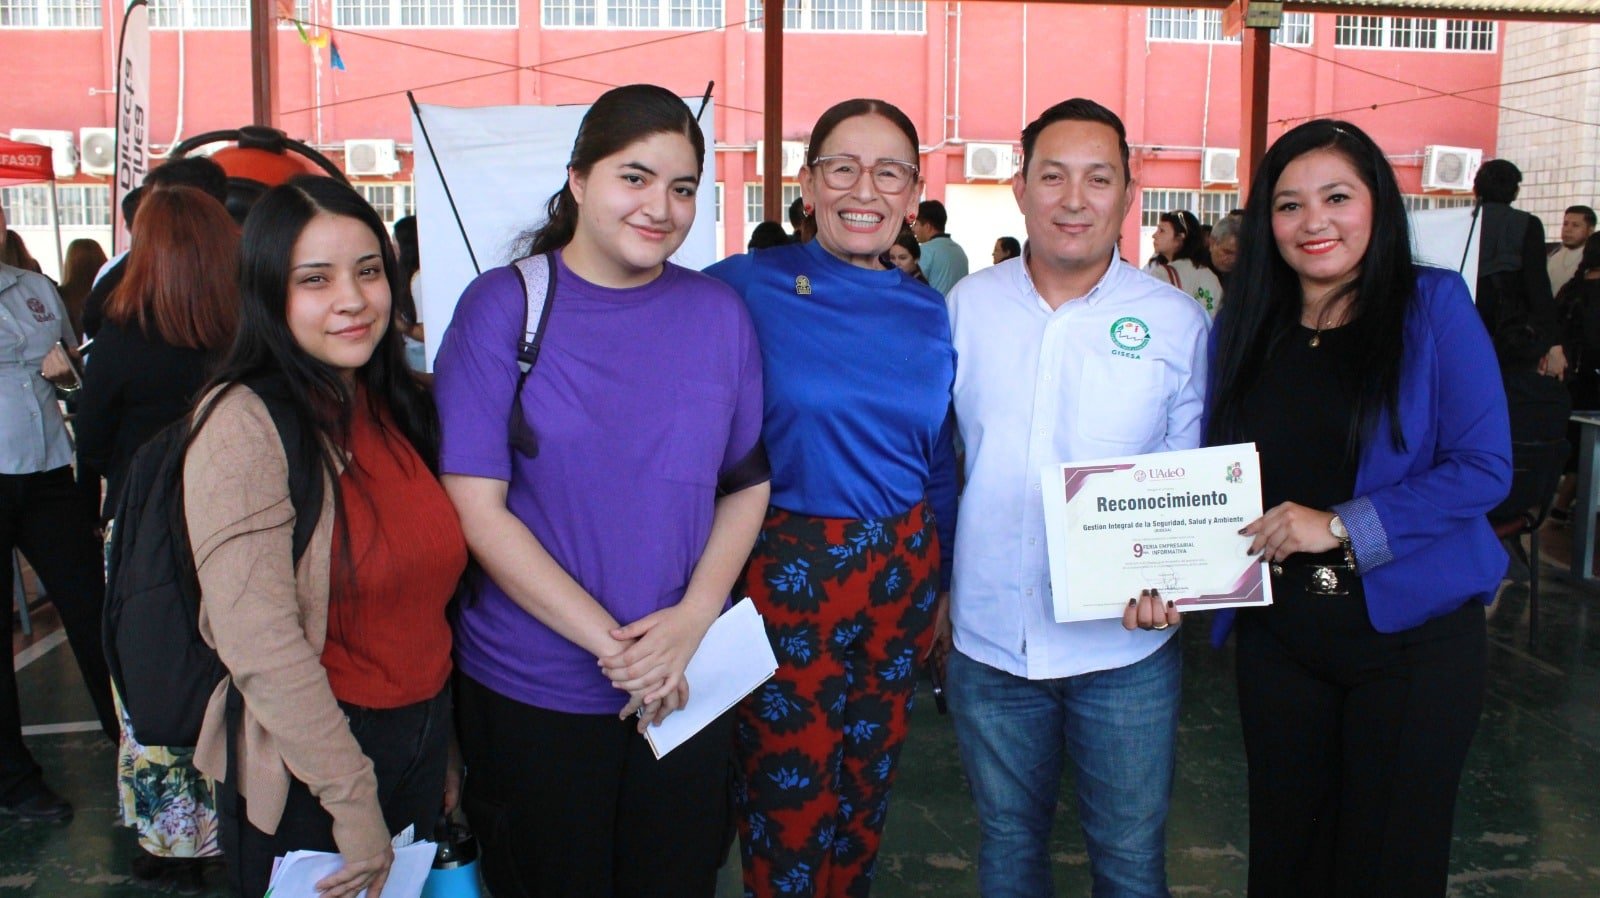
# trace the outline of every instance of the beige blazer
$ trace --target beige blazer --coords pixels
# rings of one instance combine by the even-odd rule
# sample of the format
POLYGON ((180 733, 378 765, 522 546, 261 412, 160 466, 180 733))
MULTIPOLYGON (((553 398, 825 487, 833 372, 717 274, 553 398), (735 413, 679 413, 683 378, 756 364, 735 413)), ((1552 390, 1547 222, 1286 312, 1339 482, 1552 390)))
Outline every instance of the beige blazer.
POLYGON ((305 783, 333 819, 333 836, 342 855, 361 860, 379 853, 391 841, 378 802, 374 768, 355 740, 319 659, 326 637, 335 485, 325 477, 321 517, 297 569, 291 567, 294 512, 289 495, 287 459, 266 404, 249 389, 235 386, 218 400, 216 391, 201 400, 216 407, 186 453, 184 468, 184 508, 202 594, 198 628, 230 673, 212 695, 194 757, 197 768, 221 782, 226 774, 225 701, 230 682, 244 698, 236 767, 238 792, 246 799, 248 820, 265 834, 275 832, 283 813, 291 776, 305 783))

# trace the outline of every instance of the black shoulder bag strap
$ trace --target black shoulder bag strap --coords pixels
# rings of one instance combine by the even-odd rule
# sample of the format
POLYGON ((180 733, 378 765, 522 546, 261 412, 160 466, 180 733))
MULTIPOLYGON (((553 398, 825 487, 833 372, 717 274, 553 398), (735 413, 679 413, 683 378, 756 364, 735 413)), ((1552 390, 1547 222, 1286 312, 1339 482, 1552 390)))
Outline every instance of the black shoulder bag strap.
POLYGON ((521 399, 523 388, 538 357, 556 290, 556 267, 549 252, 518 259, 514 266, 522 278, 525 295, 525 324, 523 336, 519 342, 517 356, 520 373, 513 396, 509 430, 509 441, 514 450, 531 459, 538 454, 537 438, 531 426, 526 422, 521 399))

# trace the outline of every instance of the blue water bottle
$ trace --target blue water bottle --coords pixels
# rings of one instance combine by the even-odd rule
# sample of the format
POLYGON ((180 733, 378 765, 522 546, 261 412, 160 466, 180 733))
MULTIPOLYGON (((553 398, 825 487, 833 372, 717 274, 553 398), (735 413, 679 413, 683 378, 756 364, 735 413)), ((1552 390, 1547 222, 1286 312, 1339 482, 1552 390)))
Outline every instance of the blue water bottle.
POLYGON ((420 898, 482 898, 483 894, 478 868, 478 847, 475 839, 466 826, 451 822, 448 817, 442 816, 436 825, 435 840, 437 844, 436 857, 420 898))

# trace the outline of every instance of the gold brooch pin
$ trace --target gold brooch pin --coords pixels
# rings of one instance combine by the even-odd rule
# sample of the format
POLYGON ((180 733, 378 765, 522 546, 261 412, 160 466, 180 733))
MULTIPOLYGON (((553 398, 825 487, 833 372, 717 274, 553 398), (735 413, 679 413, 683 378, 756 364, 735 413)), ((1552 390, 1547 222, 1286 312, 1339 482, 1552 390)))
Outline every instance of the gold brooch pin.
POLYGON ((808 277, 804 275, 798 275, 795 280, 795 290, 798 295, 806 296, 812 294, 811 283, 808 277))

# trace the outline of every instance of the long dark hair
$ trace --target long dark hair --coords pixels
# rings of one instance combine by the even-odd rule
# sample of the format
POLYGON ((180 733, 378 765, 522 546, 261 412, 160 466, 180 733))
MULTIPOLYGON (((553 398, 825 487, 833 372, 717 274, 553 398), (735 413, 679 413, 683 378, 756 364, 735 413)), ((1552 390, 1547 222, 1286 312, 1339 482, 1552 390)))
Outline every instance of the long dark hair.
MULTIPOLYGON (((567 167, 572 174, 587 175, 598 161, 619 152, 634 143, 660 133, 680 133, 690 141, 696 157, 697 173, 703 172, 705 144, 698 122, 683 100, 665 88, 649 84, 634 84, 610 89, 600 96, 582 119, 567 167)), ((515 256, 519 258, 558 250, 570 243, 576 233, 580 206, 568 185, 564 184, 546 203, 547 219, 543 224, 517 238, 515 256)))
POLYGON ((1347 430, 1346 456, 1354 459, 1381 416, 1387 415, 1395 448, 1405 447, 1398 411, 1405 319, 1414 301, 1416 276, 1404 203, 1394 173, 1378 145, 1360 129, 1346 122, 1326 119, 1309 121, 1287 132, 1267 151, 1252 180, 1240 234, 1241 249, 1228 296, 1217 322, 1216 351, 1207 439, 1212 444, 1236 442, 1244 438, 1243 403, 1260 379, 1267 360, 1300 324, 1303 298, 1298 276, 1279 254, 1272 229, 1273 192, 1285 168, 1294 160, 1317 149, 1337 152, 1351 164, 1373 197, 1373 218, 1368 246, 1357 277, 1328 300, 1350 297, 1349 326, 1354 334, 1357 405, 1347 430))
POLYGON ((1197 265, 1203 265, 1205 260, 1206 236, 1198 219, 1193 213, 1186 210, 1177 210, 1163 213, 1159 217, 1159 221, 1168 224, 1179 239, 1180 247, 1167 262, 1190 260, 1197 265))
MULTIPOLYGON (((293 251, 305 228, 316 216, 325 214, 353 218, 371 230, 381 249, 384 273, 392 296, 398 292, 399 269, 382 219, 353 188, 326 177, 305 175, 266 191, 253 207, 244 224, 240 255, 240 318, 237 336, 220 370, 207 389, 271 379, 276 382, 299 416, 302 432, 317 438, 302 441, 300 467, 307 470, 320 466, 336 483, 338 467, 328 445, 345 446, 351 423, 352 390, 336 369, 306 353, 295 340, 287 321, 287 304, 293 251)), ((367 362, 355 372, 374 419, 382 423, 384 410, 432 471, 437 471, 439 429, 436 409, 430 395, 408 371, 401 333, 390 325, 367 362)), ((197 433, 215 406, 215 402, 198 417, 193 429, 197 433)))

